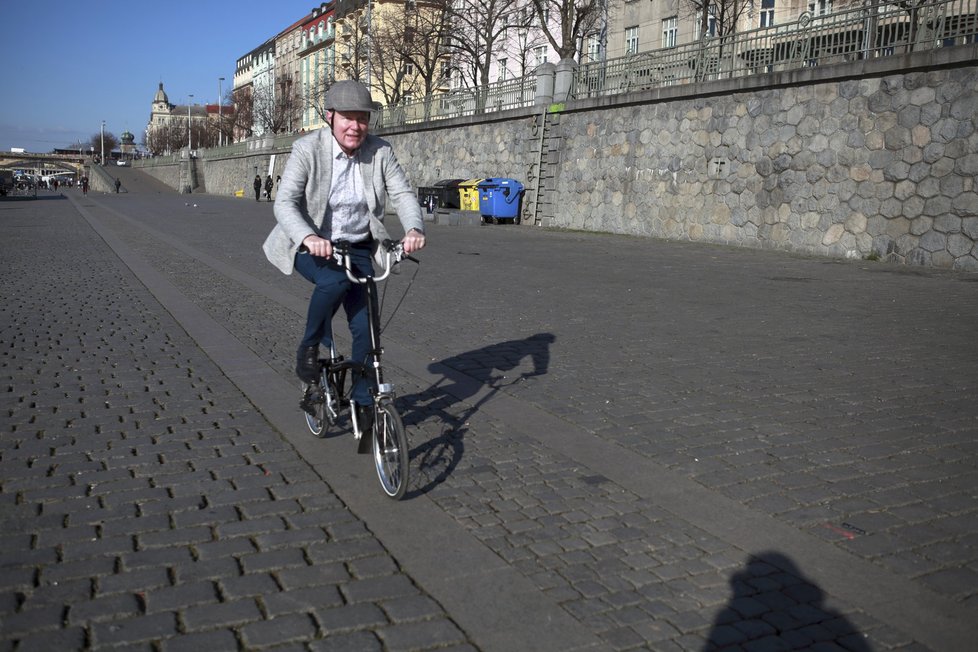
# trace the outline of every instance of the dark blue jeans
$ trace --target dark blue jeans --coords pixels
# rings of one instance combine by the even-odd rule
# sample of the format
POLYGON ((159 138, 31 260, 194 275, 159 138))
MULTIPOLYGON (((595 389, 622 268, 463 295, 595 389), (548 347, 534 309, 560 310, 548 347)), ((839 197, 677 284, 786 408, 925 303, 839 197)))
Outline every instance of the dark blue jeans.
MULTIPOLYGON (((333 260, 304 253, 297 253, 295 260, 295 269, 306 279, 315 285, 309 304, 306 327, 300 347, 304 348, 323 344, 327 352, 332 341, 331 320, 342 304, 352 337, 352 360, 364 364, 370 349, 369 321, 365 286, 353 283, 348 279, 344 270, 333 260)), ((355 274, 362 277, 373 274, 369 248, 351 248, 350 255, 355 274)), ((355 378, 352 395, 355 402, 361 405, 370 405, 372 401, 367 377, 355 378)))

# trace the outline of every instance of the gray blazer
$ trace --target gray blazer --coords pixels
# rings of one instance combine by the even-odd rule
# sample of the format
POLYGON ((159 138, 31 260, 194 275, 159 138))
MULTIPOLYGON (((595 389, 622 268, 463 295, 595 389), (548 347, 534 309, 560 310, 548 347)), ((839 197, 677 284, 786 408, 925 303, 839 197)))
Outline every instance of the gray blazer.
MULTIPOLYGON (((284 171, 274 204, 274 214, 278 222, 262 246, 268 260, 285 274, 292 274, 295 255, 304 238, 312 234, 322 235, 320 231, 326 216, 332 171, 332 133, 327 127, 295 141, 284 171)), ((383 224, 387 198, 391 198, 395 210, 406 232, 413 228, 423 232, 424 224, 420 206, 406 175, 400 167, 388 142, 369 134, 360 148, 360 171, 363 176, 366 199, 370 212, 370 231, 375 241, 381 241, 389 237, 383 224)))

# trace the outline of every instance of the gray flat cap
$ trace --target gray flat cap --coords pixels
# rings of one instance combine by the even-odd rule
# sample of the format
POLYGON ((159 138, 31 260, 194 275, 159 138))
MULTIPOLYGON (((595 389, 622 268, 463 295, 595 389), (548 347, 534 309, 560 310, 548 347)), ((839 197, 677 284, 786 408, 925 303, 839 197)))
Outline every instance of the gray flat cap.
POLYGON ((324 103, 327 110, 344 111, 355 111, 372 112, 378 109, 373 101, 369 91, 364 84, 358 81, 349 79, 335 82, 327 90, 324 103))

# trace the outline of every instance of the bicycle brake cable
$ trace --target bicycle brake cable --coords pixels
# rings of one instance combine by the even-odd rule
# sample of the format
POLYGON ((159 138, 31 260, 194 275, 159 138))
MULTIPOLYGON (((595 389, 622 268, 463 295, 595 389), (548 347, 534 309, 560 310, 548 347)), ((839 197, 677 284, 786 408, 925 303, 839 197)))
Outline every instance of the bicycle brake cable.
MULTIPOLYGON (((420 270, 420 265, 416 265, 415 269, 403 294, 389 316, 386 322, 382 326, 380 330, 382 335, 393 319, 406 297, 416 277, 420 270)), ((385 282, 380 300, 380 314, 383 314, 383 306, 386 299, 387 288, 388 286, 385 282)))

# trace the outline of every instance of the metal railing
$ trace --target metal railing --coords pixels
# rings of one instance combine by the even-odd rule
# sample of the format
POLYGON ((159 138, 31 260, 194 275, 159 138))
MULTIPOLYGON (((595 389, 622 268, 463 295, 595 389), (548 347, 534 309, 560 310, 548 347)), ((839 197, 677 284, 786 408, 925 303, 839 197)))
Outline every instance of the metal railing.
POLYGON ((807 11, 794 23, 756 29, 663 50, 650 51, 610 61, 583 65, 576 71, 573 97, 578 98, 649 89, 662 86, 691 83, 889 56, 906 53, 975 42, 978 0, 949 0, 927 4, 910 10, 890 5, 867 6, 816 16, 807 11))
MULTIPOLYGON (((978 34, 978 0, 939 0, 908 9, 880 2, 874 5, 867 0, 867 5, 817 16, 804 12, 796 22, 745 31, 670 48, 648 51, 610 60, 580 65, 575 71, 569 99, 613 95, 673 85, 686 84, 896 55, 910 52, 974 43, 978 34)), ((483 88, 459 90, 431 96, 419 102, 383 107, 377 125, 387 127, 411 124, 533 106, 535 102, 536 74, 491 85, 483 88)))
POLYGON ((378 123, 381 126, 393 126, 411 124, 470 115, 484 114, 532 105, 535 99, 536 85, 536 75, 531 75, 472 89, 460 89, 428 96, 422 101, 382 107, 378 123))

